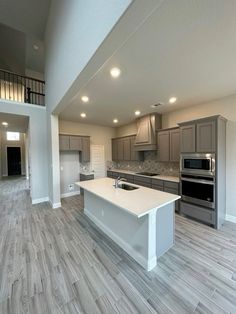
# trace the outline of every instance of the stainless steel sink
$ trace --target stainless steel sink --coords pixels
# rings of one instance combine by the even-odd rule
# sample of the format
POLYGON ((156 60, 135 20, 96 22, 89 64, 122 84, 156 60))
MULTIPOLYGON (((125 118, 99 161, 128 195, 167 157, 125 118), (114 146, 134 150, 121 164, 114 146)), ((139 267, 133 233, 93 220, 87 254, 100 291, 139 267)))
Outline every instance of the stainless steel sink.
POLYGON ((122 183, 124 184, 120 184, 119 183, 118 188, 129 191, 135 190, 139 188, 140 187, 133 186, 126 184, 122 183))

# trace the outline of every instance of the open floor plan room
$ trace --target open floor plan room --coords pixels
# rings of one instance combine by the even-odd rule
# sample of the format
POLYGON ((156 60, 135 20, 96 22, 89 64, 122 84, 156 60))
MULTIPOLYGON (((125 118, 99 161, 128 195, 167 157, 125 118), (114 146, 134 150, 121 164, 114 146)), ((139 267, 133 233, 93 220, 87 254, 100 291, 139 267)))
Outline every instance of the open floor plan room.
POLYGON ((51 209, 49 203, 44 203, 37 205, 31 205, 28 190, 25 184, 25 179, 19 178, 12 180, 4 180, 1 184, 1 195, 0 230, 1 242, 0 267, 1 271, 0 304, 0 313, 182 313, 236 313, 236 294, 236 241, 235 236, 236 228, 235 224, 227 222, 221 230, 217 231, 208 227, 180 216, 176 214, 176 227, 175 246, 166 253, 158 260, 157 265, 153 271, 147 272, 121 249, 91 222, 83 213, 83 197, 75 196, 64 199, 60 209, 51 209))

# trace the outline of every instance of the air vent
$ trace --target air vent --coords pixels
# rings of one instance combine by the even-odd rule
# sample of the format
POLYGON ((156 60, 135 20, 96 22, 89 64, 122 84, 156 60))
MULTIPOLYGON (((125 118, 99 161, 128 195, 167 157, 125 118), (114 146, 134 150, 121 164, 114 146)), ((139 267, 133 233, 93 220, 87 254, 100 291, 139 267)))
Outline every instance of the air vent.
POLYGON ((163 105, 163 103, 159 103, 161 102, 151 105, 151 108, 156 108, 163 105))

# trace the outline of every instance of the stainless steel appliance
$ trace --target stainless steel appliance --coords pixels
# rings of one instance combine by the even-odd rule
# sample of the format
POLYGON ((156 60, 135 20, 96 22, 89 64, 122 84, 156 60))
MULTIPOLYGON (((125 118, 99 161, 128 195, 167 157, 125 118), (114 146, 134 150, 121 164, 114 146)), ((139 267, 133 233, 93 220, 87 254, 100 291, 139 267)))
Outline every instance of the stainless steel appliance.
POLYGON ((197 154, 183 154, 181 155, 180 166, 180 172, 183 173, 188 174, 210 176, 214 176, 215 174, 215 154, 210 153, 208 154, 199 154, 195 153, 197 154))
POLYGON ((190 203, 200 205, 209 208, 214 209, 215 207, 215 191, 216 193, 215 184, 215 177, 213 176, 192 175, 188 174, 181 174, 181 184, 180 182, 181 196, 182 200, 187 202, 190 203))

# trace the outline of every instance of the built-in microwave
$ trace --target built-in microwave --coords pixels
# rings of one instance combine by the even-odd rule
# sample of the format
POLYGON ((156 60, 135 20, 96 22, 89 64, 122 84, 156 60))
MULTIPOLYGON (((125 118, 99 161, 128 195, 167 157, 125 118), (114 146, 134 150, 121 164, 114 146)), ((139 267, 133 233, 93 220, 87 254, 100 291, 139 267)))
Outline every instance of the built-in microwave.
POLYGON ((191 174, 215 176, 215 154, 211 153, 205 154, 200 154, 194 153, 196 154, 182 154, 181 156, 180 165, 180 169, 181 173, 191 174))

